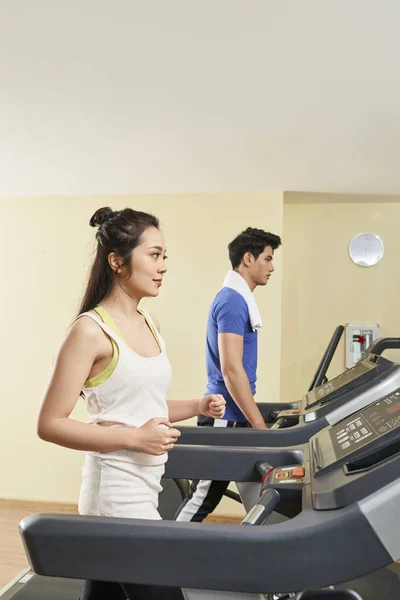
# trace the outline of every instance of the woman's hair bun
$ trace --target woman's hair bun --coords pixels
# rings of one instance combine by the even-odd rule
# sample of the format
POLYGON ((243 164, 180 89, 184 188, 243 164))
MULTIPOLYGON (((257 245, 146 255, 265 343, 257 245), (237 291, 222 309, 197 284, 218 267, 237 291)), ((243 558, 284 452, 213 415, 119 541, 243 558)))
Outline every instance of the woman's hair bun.
POLYGON ((103 207, 99 209, 92 215, 92 216, 89 222, 90 226, 93 227, 99 227, 113 214, 113 210, 109 207, 103 207))

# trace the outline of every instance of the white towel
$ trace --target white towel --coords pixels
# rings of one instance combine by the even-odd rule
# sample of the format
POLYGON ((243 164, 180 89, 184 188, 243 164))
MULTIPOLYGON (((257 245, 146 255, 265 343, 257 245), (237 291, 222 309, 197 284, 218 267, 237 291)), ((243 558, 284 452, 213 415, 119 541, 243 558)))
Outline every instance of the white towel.
POLYGON ((232 289, 239 293, 245 300, 248 307, 251 327, 254 331, 262 327, 262 322, 259 310, 253 294, 244 278, 240 274, 233 270, 229 270, 223 282, 223 287, 227 287, 232 289))

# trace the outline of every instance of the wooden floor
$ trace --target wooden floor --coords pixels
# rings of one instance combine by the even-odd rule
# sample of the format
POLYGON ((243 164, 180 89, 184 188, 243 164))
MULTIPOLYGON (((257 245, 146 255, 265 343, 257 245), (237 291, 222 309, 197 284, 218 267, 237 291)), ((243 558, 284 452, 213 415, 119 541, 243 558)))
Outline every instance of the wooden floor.
MULTIPOLYGON (((0 590, 19 573, 28 566, 24 550, 18 529, 18 525, 23 518, 33 513, 40 512, 49 512, 58 513, 77 514, 77 506, 70 504, 55 504, 39 502, 29 502, 0 499, 0 590)), ((210 522, 236 523, 240 523, 240 518, 222 517, 210 517, 206 520, 210 522)))

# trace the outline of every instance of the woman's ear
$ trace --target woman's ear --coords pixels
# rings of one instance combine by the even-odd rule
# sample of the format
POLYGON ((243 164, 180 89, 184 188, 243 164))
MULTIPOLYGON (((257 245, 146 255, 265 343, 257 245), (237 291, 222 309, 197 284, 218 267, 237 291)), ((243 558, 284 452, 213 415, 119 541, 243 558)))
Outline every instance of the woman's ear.
POLYGON ((123 262, 122 258, 115 253, 113 252, 108 255, 108 262, 113 272, 117 274, 121 274, 122 270, 123 262))

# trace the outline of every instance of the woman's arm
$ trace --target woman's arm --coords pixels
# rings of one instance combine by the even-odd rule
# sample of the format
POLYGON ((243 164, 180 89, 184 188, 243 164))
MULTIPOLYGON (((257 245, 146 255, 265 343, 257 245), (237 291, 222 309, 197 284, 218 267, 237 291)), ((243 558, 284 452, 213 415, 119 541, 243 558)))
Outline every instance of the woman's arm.
POLYGON ((200 414, 199 405, 199 400, 171 400, 167 401, 169 418, 172 423, 185 420, 191 418, 200 414))
POLYGON ((226 403, 222 395, 216 394, 211 394, 213 395, 206 396, 198 400, 181 400, 183 401, 171 400, 167 401, 169 414, 169 418, 172 423, 185 420, 200 414, 217 419, 222 418, 225 412, 225 405, 226 403))
POLYGON ((171 425, 167 419, 152 419, 140 428, 104 427, 83 423, 70 418, 71 413, 76 405, 82 388, 95 362, 102 356, 107 354, 109 342, 96 323, 87 317, 82 317, 72 327, 58 353, 50 379, 38 415, 37 429, 39 437, 46 441, 77 450, 106 452, 126 448, 133 449, 152 454, 162 454, 168 450, 170 444, 175 442, 179 434, 177 430, 161 428, 160 424, 171 425))

